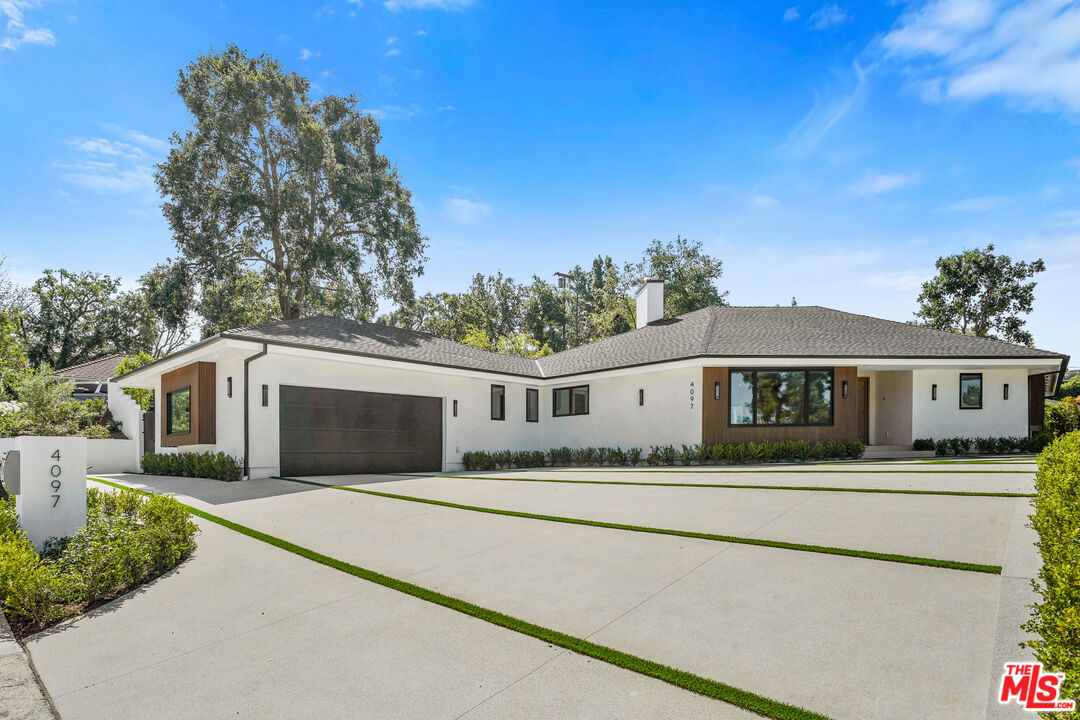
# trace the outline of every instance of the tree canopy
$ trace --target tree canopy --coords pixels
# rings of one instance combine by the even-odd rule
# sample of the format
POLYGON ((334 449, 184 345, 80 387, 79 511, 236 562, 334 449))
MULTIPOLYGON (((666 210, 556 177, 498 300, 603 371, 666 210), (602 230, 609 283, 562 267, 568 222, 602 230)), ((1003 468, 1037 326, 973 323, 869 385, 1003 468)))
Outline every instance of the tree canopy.
POLYGON ((33 308, 21 319, 21 330, 29 361, 35 365, 46 363, 56 368, 62 368, 96 359, 112 353, 150 351, 156 339, 156 325, 151 318, 145 297, 138 293, 119 291, 120 280, 104 274, 89 272, 72 272, 62 269, 58 271, 46 270, 30 289, 33 308))
POLYGON ((378 319, 381 323, 418 330, 486 349, 531 357, 563 350, 634 329, 636 308, 632 294, 643 276, 657 277, 665 281, 665 314, 670 317, 725 302, 726 292, 720 292, 714 283, 722 274, 721 262, 705 253, 701 244, 679 237, 668 243, 654 241, 645 249, 640 262, 618 265, 608 256, 597 256, 586 268, 579 265, 560 275, 560 282, 552 283, 535 276, 529 284, 518 283, 499 272, 494 275, 475 274, 467 290, 459 293, 428 293, 378 319))
MULTIPOLYGON (((183 263, 211 287, 228 289, 250 279, 246 271, 259 273, 271 290, 277 318, 293 319, 317 310, 361 319, 373 316, 380 296, 401 304, 413 301, 413 278, 422 272, 426 242, 417 225, 410 194, 388 159, 377 150, 382 135, 375 118, 359 109, 357 95, 310 98, 310 81, 286 69, 270 55, 250 56, 233 44, 221 52, 201 55, 179 73, 177 91, 192 119, 194 129, 172 137, 173 148, 154 176, 165 201, 163 207, 183 263)), ((220 309, 220 298, 210 304, 220 309)))
POLYGON ((994 245, 990 244, 985 249, 977 248, 937 259, 937 276, 923 284, 916 316, 925 326, 983 337, 988 337, 1031 346, 1033 342, 1031 334, 1024 329, 1026 320, 1021 316, 1032 312, 1036 282, 1029 280, 1046 268, 1041 258, 1031 261, 1013 261, 1008 255, 994 255, 994 245))

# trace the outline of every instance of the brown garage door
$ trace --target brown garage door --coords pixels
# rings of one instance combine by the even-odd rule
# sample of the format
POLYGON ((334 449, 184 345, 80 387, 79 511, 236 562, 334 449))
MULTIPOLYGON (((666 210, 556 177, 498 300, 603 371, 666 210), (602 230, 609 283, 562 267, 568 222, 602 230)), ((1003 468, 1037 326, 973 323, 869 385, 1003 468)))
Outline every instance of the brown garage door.
POLYGON ((440 398, 381 393, 336 390, 282 385, 280 389, 280 472, 284 476, 398 472, 437 471, 442 470, 442 402, 440 398))

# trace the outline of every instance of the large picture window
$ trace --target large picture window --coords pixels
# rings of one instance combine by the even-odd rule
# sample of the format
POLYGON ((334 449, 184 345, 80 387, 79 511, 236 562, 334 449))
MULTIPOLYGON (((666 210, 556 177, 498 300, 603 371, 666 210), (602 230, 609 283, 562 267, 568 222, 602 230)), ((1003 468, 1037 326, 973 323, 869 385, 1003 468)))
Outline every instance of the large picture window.
POLYGON ((586 415, 589 411, 589 385, 553 389, 553 416, 558 417, 576 415, 586 415))
POLYGON ((729 425, 831 425, 833 421, 832 370, 763 369, 759 370, 732 370, 729 375, 729 425))
POLYGON ((959 405, 960 409, 982 409, 982 373, 960 373, 960 395, 959 405))
POLYGON ((190 386, 167 393, 166 398, 166 431, 168 435, 177 434, 185 434, 191 432, 191 419, 190 386))

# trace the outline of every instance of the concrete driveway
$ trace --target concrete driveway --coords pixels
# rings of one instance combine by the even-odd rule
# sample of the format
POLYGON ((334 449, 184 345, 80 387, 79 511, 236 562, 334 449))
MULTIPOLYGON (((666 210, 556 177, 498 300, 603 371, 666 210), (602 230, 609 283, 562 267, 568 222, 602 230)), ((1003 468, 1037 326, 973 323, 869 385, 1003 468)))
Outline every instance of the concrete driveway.
MULTIPOLYGON (((997 575, 501 516, 274 480, 228 484, 205 480, 122 475, 113 480, 172 493, 191 505, 325 554, 526 620, 836 718, 982 718, 999 711, 989 698, 1003 662, 1025 658, 1015 647, 1030 591, 1023 588, 1037 566, 1025 520, 1028 499, 610 484, 605 482, 676 482, 997 491, 1031 491, 1029 465, 945 465, 877 464, 814 466, 718 473, 693 468, 665 473, 613 471, 517 472, 479 477, 356 477, 316 479, 376 491, 515 511, 1003 565, 997 575), (589 479, 590 484, 514 481, 518 479, 589 479), (888 468, 926 468, 929 472, 877 473, 888 468)), ((204 521, 199 551, 190 561, 142 591, 26 644, 63 718, 137 716, 240 717, 748 717, 742 711, 354 578, 204 521)))

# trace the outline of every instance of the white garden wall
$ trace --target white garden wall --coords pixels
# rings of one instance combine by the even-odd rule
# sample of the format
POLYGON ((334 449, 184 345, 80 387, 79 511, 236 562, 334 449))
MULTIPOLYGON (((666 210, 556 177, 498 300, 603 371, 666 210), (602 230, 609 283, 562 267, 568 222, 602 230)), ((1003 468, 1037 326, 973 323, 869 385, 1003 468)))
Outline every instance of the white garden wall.
POLYGON ((973 367, 969 369, 939 369, 913 370, 913 392, 912 432, 914 438, 930 438, 939 439, 961 436, 974 437, 1026 436, 1028 429, 1028 371, 1023 368, 987 368, 973 367), (983 374, 983 409, 959 409, 959 375, 968 372, 983 374), (1003 387, 1006 382, 1010 387, 1009 400, 1003 400, 1003 387), (932 387, 935 383, 938 388, 938 400, 932 400, 932 387))

